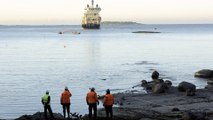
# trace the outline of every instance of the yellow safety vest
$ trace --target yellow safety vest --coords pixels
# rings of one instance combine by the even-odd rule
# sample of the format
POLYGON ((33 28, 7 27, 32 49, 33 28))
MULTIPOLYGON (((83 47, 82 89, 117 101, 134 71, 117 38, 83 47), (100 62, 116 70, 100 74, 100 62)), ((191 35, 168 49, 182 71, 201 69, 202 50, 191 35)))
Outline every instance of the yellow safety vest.
MULTIPOLYGON (((46 103, 48 102, 48 99, 49 95, 45 94, 42 98, 43 102, 46 103)), ((47 105, 50 105, 50 101, 49 104, 47 105)))

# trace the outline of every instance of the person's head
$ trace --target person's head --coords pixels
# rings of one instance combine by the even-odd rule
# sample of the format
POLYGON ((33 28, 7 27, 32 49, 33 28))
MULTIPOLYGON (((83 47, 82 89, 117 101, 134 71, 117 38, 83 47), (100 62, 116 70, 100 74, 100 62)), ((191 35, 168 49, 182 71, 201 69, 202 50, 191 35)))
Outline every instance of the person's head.
POLYGON ((107 89, 106 92, 106 94, 110 94, 110 89, 107 89))
POLYGON ((93 92, 95 91, 95 88, 93 87, 89 89, 93 92))
POLYGON ((65 85, 65 90, 68 91, 68 87, 66 86, 65 85))
POLYGON ((47 96, 49 93, 49 91, 47 89, 46 92, 47 96))

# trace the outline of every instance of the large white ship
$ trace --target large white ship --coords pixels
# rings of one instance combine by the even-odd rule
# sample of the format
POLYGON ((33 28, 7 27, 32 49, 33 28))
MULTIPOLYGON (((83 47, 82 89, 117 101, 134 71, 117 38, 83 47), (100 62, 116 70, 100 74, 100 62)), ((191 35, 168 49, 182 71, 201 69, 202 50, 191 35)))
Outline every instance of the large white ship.
POLYGON ((91 0, 91 5, 89 5, 87 4, 86 8, 83 10, 85 10, 84 15, 82 19, 82 27, 86 29, 98 29, 100 28, 101 18, 99 14, 101 10, 100 6, 97 4, 98 5, 94 6, 94 0, 91 0))

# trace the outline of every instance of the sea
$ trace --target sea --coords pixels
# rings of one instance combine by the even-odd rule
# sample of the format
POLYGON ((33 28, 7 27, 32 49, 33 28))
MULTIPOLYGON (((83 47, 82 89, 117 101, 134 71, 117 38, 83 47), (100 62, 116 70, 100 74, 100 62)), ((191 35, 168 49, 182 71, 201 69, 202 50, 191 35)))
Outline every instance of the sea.
MULTIPOLYGON (((88 109, 85 98, 87 93, 91 87, 95 87, 96 91, 99 96, 104 95, 106 89, 110 89, 112 93, 116 93, 130 91, 141 91, 145 93, 144 89, 137 85, 140 85, 141 80, 151 81, 151 74, 156 69, 160 74, 160 78, 167 80, 171 80, 174 86, 178 85, 181 81, 185 81, 193 83, 199 88, 204 88, 207 84, 205 79, 194 78, 194 73, 199 70, 204 69, 213 69, 213 24, 168 24, 170 25, 158 24, 108 24, 101 26, 101 30, 94 30, 82 29, 80 25, 45 25, 35 26, 25 25, 6 26, 4 25, 0 26, 0 119, 13 119, 25 114, 33 114, 39 111, 43 112, 43 107, 41 103, 41 97, 45 94, 45 90, 49 90, 51 98, 51 106, 54 113, 62 113, 62 107, 60 104, 60 97, 66 85, 72 93, 71 102, 71 112, 76 112, 84 115, 88 113, 88 109), (152 31, 161 33, 131 33, 136 31, 152 31), (61 32, 64 34, 57 34, 61 32)), ((104 107, 100 102, 99 108, 104 107)))

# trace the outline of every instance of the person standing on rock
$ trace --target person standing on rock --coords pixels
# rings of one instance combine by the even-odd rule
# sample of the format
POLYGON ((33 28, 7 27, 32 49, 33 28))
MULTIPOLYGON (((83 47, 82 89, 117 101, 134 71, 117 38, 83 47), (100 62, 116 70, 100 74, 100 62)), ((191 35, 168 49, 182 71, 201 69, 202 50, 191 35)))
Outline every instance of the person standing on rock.
POLYGON ((41 101, 44 107, 44 116, 46 120, 47 118, 47 109, 49 111, 51 118, 54 118, 52 110, 50 104, 51 99, 49 95, 49 91, 47 90, 45 95, 43 96, 41 101))
POLYGON ((97 93, 95 92, 95 88, 91 88, 90 90, 91 91, 87 93, 86 100, 88 106, 89 106, 88 110, 89 108, 89 118, 92 119, 92 109, 94 112, 94 119, 96 119, 97 115, 97 106, 99 103, 97 93))
POLYGON ((110 91, 108 88, 106 91, 106 95, 104 96, 104 100, 103 105, 105 108, 106 113, 106 117, 109 118, 109 114, 110 114, 110 118, 114 117, 113 116, 112 105, 113 107, 114 101, 114 97, 111 93, 110 95, 110 91))
POLYGON ((63 113, 65 119, 66 117, 66 110, 67 112, 68 118, 70 118, 70 98, 72 95, 70 91, 69 92, 68 87, 65 87, 65 88, 62 94, 61 95, 61 99, 60 99, 62 107, 63 107, 63 113))

